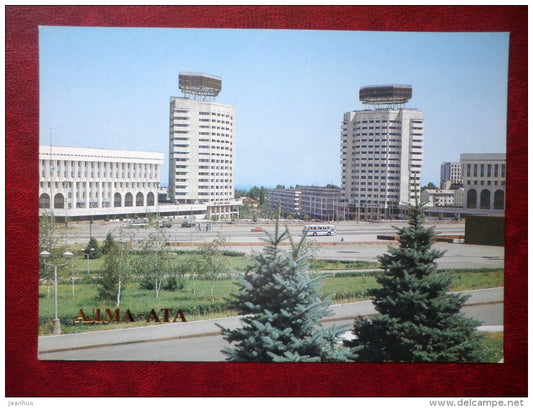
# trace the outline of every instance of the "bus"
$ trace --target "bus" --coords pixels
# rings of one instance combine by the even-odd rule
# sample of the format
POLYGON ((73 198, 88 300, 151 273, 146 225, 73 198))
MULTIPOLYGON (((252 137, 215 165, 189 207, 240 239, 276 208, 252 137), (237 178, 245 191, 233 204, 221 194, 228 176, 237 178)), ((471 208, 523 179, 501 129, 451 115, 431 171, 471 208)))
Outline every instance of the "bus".
POLYGON ((144 228, 149 226, 150 225, 147 218, 142 219, 138 218, 139 219, 135 219, 129 222, 129 227, 132 228, 138 227, 139 228, 144 228))
POLYGON ((304 226, 302 233, 305 235, 309 235, 313 236, 324 235, 330 236, 336 234, 335 226, 333 225, 306 225, 308 226, 304 226))

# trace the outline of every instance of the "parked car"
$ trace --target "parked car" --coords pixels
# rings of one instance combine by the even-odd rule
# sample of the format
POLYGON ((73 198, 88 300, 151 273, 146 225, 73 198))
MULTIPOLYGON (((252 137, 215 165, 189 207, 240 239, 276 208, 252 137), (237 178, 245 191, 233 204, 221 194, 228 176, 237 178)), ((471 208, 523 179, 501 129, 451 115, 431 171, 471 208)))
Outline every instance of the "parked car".
POLYGON ((159 227, 162 228, 169 228, 173 225, 172 224, 170 220, 160 220, 159 223, 159 227))

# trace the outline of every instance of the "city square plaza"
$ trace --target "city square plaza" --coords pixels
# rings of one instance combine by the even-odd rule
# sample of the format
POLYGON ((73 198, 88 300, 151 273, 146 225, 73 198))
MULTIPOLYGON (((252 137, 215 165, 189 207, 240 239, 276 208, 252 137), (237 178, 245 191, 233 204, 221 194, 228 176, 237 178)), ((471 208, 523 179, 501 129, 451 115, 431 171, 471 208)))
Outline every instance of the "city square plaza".
MULTIPOLYGON (((377 257, 387 252, 388 245, 395 245, 396 241, 392 240, 397 234, 395 227, 406 227, 408 222, 399 220, 372 223, 361 221, 349 221, 333 222, 337 233, 332 236, 309 236, 308 240, 312 245, 313 257, 325 259, 376 261, 377 257), (377 239, 384 236, 389 239, 377 239)), ((168 249, 184 250, 197 248, 203 244, 219 240, 223 242, 226 249, 249 254, 260 251, 264 244, 265 232, 274 233, 276 222, 268 220, 253 222, 239 221, 234 223, 220 222, 211 223, 204 220, 198 221, 195 227, 187 228, 182 227, 182 220, 172 220, 172 226, 164 229, 169 244, 168 249)), ((455 237, 452 242, 436 242, 433 248, 446 251, 442 258, 438 259, 439 268, 504 268, 504 246, 471 245, 464 244, 465 222, 427 221, 425 226, 435 226, 436 236, 455 237)), ((93 222, 70 222, 66 228, 58 227, 60 238, 66 244, 79 244, 86 245, 91 236, 102 242, 108 233, 127 225, 126 221, 95 221, 93 222)), ((301 240, 304 221, 280 221, 280 229, 287 227, 294 240, 301 240)), ((133 231, 138 238, 148 233, 147 229, 140 228, 133 231)), ((288 239, 284 244, 289 245, 288 239)))

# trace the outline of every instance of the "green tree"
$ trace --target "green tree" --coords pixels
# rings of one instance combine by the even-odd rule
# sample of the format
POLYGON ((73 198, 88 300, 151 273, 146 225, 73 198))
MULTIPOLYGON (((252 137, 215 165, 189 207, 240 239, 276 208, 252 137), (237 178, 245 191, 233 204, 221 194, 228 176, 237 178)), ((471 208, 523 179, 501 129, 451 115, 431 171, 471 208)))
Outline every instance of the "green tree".
POLYGON ((267 197, 268 193, 266 188, 262 186, 261 187, 259 191, 259 196, 258 201, 259 199, 259 205, 262 206, 266 204, 267 202, 267 197))
POLYGON ((248 191, 248 196, 253 199, 258 200, 260 206, 266 203, 267 194, 267 190, 264 186, 259 187, 255 186, 248 191))
MULTIPOLYGON (((53 218, 46 214, 39 218, 39 253, 43 251, 48 251, 53 258, 56 253, 55 253, 54 249, 58 243, 58 238, 56 233, 55 235, 53 218)), ((39 256, 39 277, 48 283, 48 294, 50 286, 49 285, 52 281, 54 276, 52 268, 45 265, 44 260, 39 256)), ((53 260, 49 260, 50 264, 53 260)))
POLYGON ((121 260, 120 248, 116 247, 110 250, 105 257, 101 272, 101 277, 99 281, 100 286, 98 292, 99 293, 98 298, 102 300, 117 300, 117 305, 120 305, 119 284, 119 276, 121 268, 124 266, 121 260))
MULTIPOLYGON (((46 262, 53 264, 61 264, 65 261, 63 253, 67 251, 73 251, 66 245, 59 245, 62 233, 56 227, 53 216, 49 214, 44 214, 39 219, 39 253, 45 251, 49 252, 50 256, 46 262)), ((45 265, 45 261, 39 256, 39 278, 46 282, 47 286, 47 296, 50 296, 50 287, 54 280, 54 268, 51 266, 45 265)), ((58 275, 60 278, 69 276, 72 272, 72 262, 69 262, 69 264, 58 267, 58 275)))
POLYGON ((174 291, 185 288, 185 275, 189 272, 188 263, 187 261, 188 257, 182 257, 178 258, 174 252, 173 257, 168 260, 167 271, 167 275, 162 287, 163 290, 174 291))
POLYGON ((167 239, 165 232, 159 228, 155 228, 144 237, 138 244, 137 253, 133 261, 133 270, 136 275, 141 276, 144 282, 148 281, 151 282, 148 286, 145 283, 145 287, 151 287, 155 292, 156 299, 158 298, 165 278, 168 272, 170 259, 165 255, 165 250, 167 239))
POLYGON ((322 327, 319 320, 329 314, 329 300, 323 301, 318 294, 318 279, 311 279, 308 270, 305 237, 298 243, 291 242, 291 251, 283 251, 279 249, 279 243, 290 237, 287 230, 279 235, 277 225, 275 235, 267 234, 267 245, 261 253, 255 256, 255 265, 241 278, 239 293, 235 295, 234 306, 241 313, 242 328, 234 329, 226 329, 221 326, 223 337, 230 343, 235 343, 234 348, 227 347, 222 351, 228 356, 227 361, 257 361, 290 362, 351 361, 351 350, 338 347, 341 330, 335 327, 327 329, 322 327))
POLYGON ((107 235, 105 240, 101 248, 101 251, 104 255, 111 251, 113 247, 117 246, 117 244, 111 232, 110 231, 107 235))
POLYGON ((54 222, 51 215, 45 214, 39 218, 39 251, 41 252, 46 250, 51 253, 54 246, 56 246, 58 242, 58 237, 56 233, 55 234, 54 222))
POLYGON ((438 272, 435 261, 445 253, 432 248, 435 233, 433 227, 423 227, 423 203, 410 207, 409 227, 398 228, 400 247, 389 247, 388 253, 380 257, 379 261, 384 272, 376 279, 381 286, 369 292, 378 313, 370 318, 360 317, 355 319, 353 328, 354 340, 345 341, 345 345, 357 350, 359 356, 357 361, 374 362, 456 362, 481 361, 483 357, 480 335, 476 332, 476 326, 480 323, 462 315, 460 311, 468 296, 448 293, 452 280, 451 274, 438 272))
POLYGON ((259 187, 255 186, 248 191, 248 196, 253 199, 258 200, 259 200, 259 197, 260 191, 259 187))
POLYGON ((84 251, 85 254, 88 254, 90 260, 91 259, 97 259, 101 257, 102 255, 102 251, 97 241, 94 237, 91 237, 84 251))
POLYGON ((214 301, 214 282, 221 277, 230 274, 230 269, 228 263, 223 254, 222 247, 225 241, 219 237, 210 243, 203 244, 198 253, 195 268, 196 273, 201 277, 210 281, 211 295, 211 300, 214 301))
POLYGON ((101 277, 99 280, 100 287, 98 293, 98 298, 102 300, 115 300, 118 308, 120 305, 124 284, 129 279, 131 274, 129 265, 131 248, 134 237, 132 233, 122 226, 117 231, 118 242, 110 248, 105 257, 101 272, 101 277))
POLYGON ((248 191, 246 190, 239 189, 235 189, 235 193, 234 195, 237 200, 237 198, 246 197, 248 195, 248 191))

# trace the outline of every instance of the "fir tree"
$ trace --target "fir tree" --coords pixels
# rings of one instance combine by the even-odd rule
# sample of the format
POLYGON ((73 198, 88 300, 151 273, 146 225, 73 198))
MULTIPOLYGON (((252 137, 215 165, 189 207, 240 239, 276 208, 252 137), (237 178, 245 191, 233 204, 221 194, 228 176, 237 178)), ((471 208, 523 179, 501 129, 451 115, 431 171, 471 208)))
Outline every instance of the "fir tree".
POLYGON ((105 240, 101 248, 101 252, 105 255, 110 252, 113 248, 117 246, 117 244, 112 233, 110 231, 107 235, 105 240))
POLYGON ((90 260, 91 259, 97 259, 101 257, 102 256, 102 252, 97 241, 94 237, 91 237, 84 251, 85 254, 88 254, 90 260))
POLYGON ((452 280, 451 274, 438 272, 435 261, 445 253, 432 248, 435 233, 433 227, 423 227, 423 203, 410 207, 409 227, 398 228, 400 247, 389 247, 389 254, 385 254, 379 258, 383 274, 376 279, 382 287, 369 291, 378 314, 369 318, 357 317, 352 332, 355 336, 355 340, 345 341, 345 345, 359 350, 357 361, 376 362, 457 362, 480 361, 484 358, 479 335, 476 331, 477 321, 463 316, 460 311, 468 296, 449 293, 452 280))
POLYGON ((268 244, 260 254, 254 255, 256 265, 249 270, 240 281, 240 289, 233 306, 244 316, 241 320, 243 324, 241 328, 232 330, 221 327, 224 338, 230 343, 235 343, 234 348, 227 347, 222 351, 228 356, 227 361, 285 362, 340 361, 348 361, 352 358, 350 350, 339 346, 340 342, 338 336, 341 331, 335 327, 328 329, 323 328, 319 321, 328 314, 329 301, 322 301, 318 294, 318 279, 311 279, 308 272, 307 255, 305 249, 304 239, 296 244, 291 240, 291 251, 281 251, 278 244, 290 237, 287 230, 279 235, 277 223, 275 235, 268 234, 266 240, 268 244))

